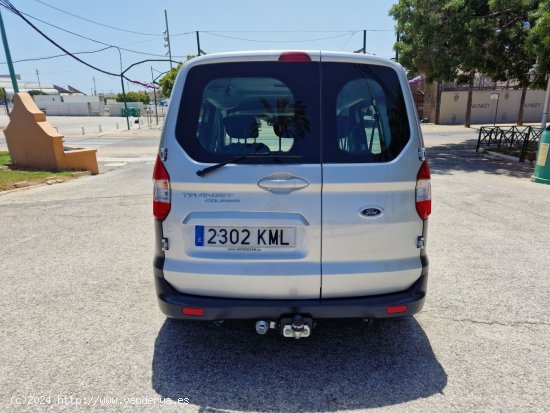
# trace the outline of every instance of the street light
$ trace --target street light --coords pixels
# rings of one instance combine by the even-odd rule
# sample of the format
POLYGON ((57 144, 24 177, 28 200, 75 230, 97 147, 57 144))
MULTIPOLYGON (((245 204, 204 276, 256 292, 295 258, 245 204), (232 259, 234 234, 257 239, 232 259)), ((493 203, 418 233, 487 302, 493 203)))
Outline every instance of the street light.
MULTIPOLYGON (((128 117, 128 112, 127 108, 126 99, 124 87, 124 83, 125 73, 135 66, 148 62, 164 62, 168 60, 166 59, 146 59, 141 61, 140 61, 133 64, 129 66, 124 70, 122 70, 122 62, 121 65, 121 80, 123 91, 123 95, 126 111, 126 115, 128 126, 128 130, 130 130, 129 122, 128 117)), ((171 64, 172 63, 180 64, 181 62, 174 61, 170 60, 171 64)), ((114 47, 118 48, 119 47, 113 46, 114 47)), ((120 49, 119 52, 120 54, 120 49)))
POLYGON ((550 74, 548 74, 548 82, 547 86, 546 91, 544 106, 541 123, 541 128, 543 131, 546 127, 547 122, 550 103, 550 74))

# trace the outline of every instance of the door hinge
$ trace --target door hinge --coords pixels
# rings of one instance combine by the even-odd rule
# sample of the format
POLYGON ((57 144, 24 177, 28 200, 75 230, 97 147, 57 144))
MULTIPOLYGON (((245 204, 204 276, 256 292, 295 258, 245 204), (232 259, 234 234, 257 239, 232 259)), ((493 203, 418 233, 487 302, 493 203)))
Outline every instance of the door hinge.
POLYGON ((159 154, 162 161, 166 161, 167 157, 167 152, 168 154, 167 148, 161 147, 163 148, 160 148, 159 154))
POLYGON ((165 251, 169 250, 169 242, 167 238, 162 238, 161 240, 162 250, 165 251))
POLYGON ((424 248, 425 246, 425 238, 423 236, 419 236, 417 239, 417 248, 424 248))
POLYGON ((424 148, 419 148, 418 151, 418 156, 420 161, 424 161, 426 158, 426 149, 424 148))

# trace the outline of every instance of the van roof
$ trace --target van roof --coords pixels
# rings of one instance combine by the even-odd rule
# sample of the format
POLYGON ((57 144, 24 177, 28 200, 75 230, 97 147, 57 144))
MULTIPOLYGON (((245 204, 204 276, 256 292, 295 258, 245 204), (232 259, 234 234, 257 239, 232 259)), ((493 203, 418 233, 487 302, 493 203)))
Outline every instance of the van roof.
POLYGON ((254 51, 235 51, 231 52, 215 53, 199 56, 188 61, 188 65, 192 66, 200 64, 237 62, 256 61, 277 61, 282 54, 287 53, 299 53, 306 54, 310 57, 312 61, 364 63, 391 66, 398 70, 403 68, 400 64, 388 59, 366 54, 360 54, 348 52, 329 51, 319 50, 256 50, 254 51))

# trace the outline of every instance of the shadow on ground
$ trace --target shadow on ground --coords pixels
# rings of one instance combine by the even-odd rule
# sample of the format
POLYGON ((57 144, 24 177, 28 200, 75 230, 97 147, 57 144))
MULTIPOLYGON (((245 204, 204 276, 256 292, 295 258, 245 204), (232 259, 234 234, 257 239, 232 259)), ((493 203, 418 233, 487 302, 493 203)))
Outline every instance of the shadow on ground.
MULTIPOLYGON (((476 152, 477 140, 472 139, 456 144, 447 144, 430 147, 427 151, 428 159, 430 163, 430 169, 432 173, 443 174, 452 174, 459 171, 472 172, 476 172, 480 171, 488 174, 503 175, 520 178, 529 178, 533 174, 534 166, 528 163, 524 163, 503 159, 492 159, 485 156, 480 152, 476 152)), ((488 148, 484 144, 482 148, 488 148)))
POLYGON ((201 406, 201 412, 214 412, 222 410, 287 411, 331 411, 377 407, 401 403, 441 393, 447 382, 447 375, 432 351, 429 340, 416 320, 412 318, 380 320, 369 326, 361 321, 320 321, 311 338, 299 340, 284 339, 271 332, 267 337, 255 334, 253 321, 227 322, 220 326, 209 323, 192 322, 167 319, 157 337, 154 350, 152 384, 155 391, 163 397, 172 399, 189 398, 191 404, 201 406))

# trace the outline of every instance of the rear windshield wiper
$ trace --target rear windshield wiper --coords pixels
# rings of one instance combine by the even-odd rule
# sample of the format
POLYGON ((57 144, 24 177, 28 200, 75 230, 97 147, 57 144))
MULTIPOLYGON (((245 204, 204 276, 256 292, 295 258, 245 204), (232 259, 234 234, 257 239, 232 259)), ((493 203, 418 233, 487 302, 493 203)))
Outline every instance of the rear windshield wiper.
POLYGON ((227 161, 222 162, 196 171, 196 173, 199 177, 203 177, 207 174, 220 168, 228 164, 237 163, 245 159, 252 158, 271 158, 269 159, 278 158, 301 158, 301 155, 281 155, 269 153, 262 153, 254 152, 252 153, 244 154, 233 158, 227 161))

